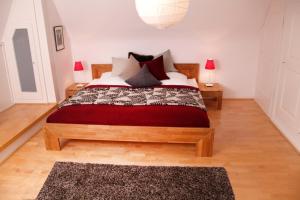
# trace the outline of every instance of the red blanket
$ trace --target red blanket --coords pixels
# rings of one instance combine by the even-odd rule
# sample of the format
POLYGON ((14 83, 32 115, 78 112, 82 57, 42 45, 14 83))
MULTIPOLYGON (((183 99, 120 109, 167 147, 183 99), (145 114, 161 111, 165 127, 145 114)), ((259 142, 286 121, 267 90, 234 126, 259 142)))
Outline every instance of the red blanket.
POLYGON ((58 123, 81 124, 113 125, 149 126, 157 126, 180 127, 210 127, 208 116, 206 111, 197 107, 181 106, 150 105, 144 106, 129 106, 107 105, 72 105, 70 106, 66 106, 59 109, 49 116, 47 120, 48 123, 58 123))

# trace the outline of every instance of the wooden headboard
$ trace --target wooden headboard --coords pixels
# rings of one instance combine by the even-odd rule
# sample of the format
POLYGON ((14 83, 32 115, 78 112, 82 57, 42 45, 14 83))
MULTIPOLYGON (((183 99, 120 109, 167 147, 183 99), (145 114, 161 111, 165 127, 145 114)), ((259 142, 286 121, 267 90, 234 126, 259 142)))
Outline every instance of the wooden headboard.
MULTIPOLYGON (((181 73, 186 75, 189 79, 195 78, 198 83, 199 81, 198 82, 199 76, 199 64, 195 63, 188 63, 186 64, 175 64, 175 68, 181 73)), ((100 78, 102 74, 103 73, 112 71, 112 64, 92 64, 92 77, 93 79, 100 78)))

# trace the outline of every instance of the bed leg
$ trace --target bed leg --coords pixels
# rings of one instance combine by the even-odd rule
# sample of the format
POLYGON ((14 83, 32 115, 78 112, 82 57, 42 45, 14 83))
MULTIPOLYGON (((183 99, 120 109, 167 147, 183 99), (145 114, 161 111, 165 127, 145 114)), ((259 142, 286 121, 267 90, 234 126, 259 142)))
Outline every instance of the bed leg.
POLYGON ((61 150, 59 138, 57 137, 53 134, 46 128, 44 128, 44 137, 45 145, 47 150, 58 151, 60 151, 61 150))
POLYGON ((213 153, 213 144, 214 136, 214 132, 212 129, 212 131, 208 133, 205 137, 198 141, 198 143, 196 143, 196 155, 200 157, 211 157, 213 153))

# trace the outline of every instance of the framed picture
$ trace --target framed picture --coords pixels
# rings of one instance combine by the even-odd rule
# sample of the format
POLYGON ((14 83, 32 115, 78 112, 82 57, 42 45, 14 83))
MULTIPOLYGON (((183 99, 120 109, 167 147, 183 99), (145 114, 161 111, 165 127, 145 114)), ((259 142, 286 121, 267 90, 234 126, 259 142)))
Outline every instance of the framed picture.
POLYGON ((64 42, 63 27, 64 26, 56 26, 52 29, 54 29, 54 35, 55 39, 56 51, 59 51, 64 49, 65 47, 64 42))

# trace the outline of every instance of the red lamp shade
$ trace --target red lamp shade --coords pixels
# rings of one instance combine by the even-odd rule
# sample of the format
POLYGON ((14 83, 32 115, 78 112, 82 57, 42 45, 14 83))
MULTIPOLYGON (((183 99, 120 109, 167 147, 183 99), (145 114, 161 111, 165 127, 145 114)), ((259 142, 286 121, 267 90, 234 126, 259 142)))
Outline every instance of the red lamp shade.
POLYGON ((215 70, 215 64, 213 59, 208 59, 205 66, 205 69, 210 70, 215 70))
POLYGON ((84 69, 81 61, 77 61, 79 62, 75 62, 74 69, 74 71, 83 71, 84 69))

